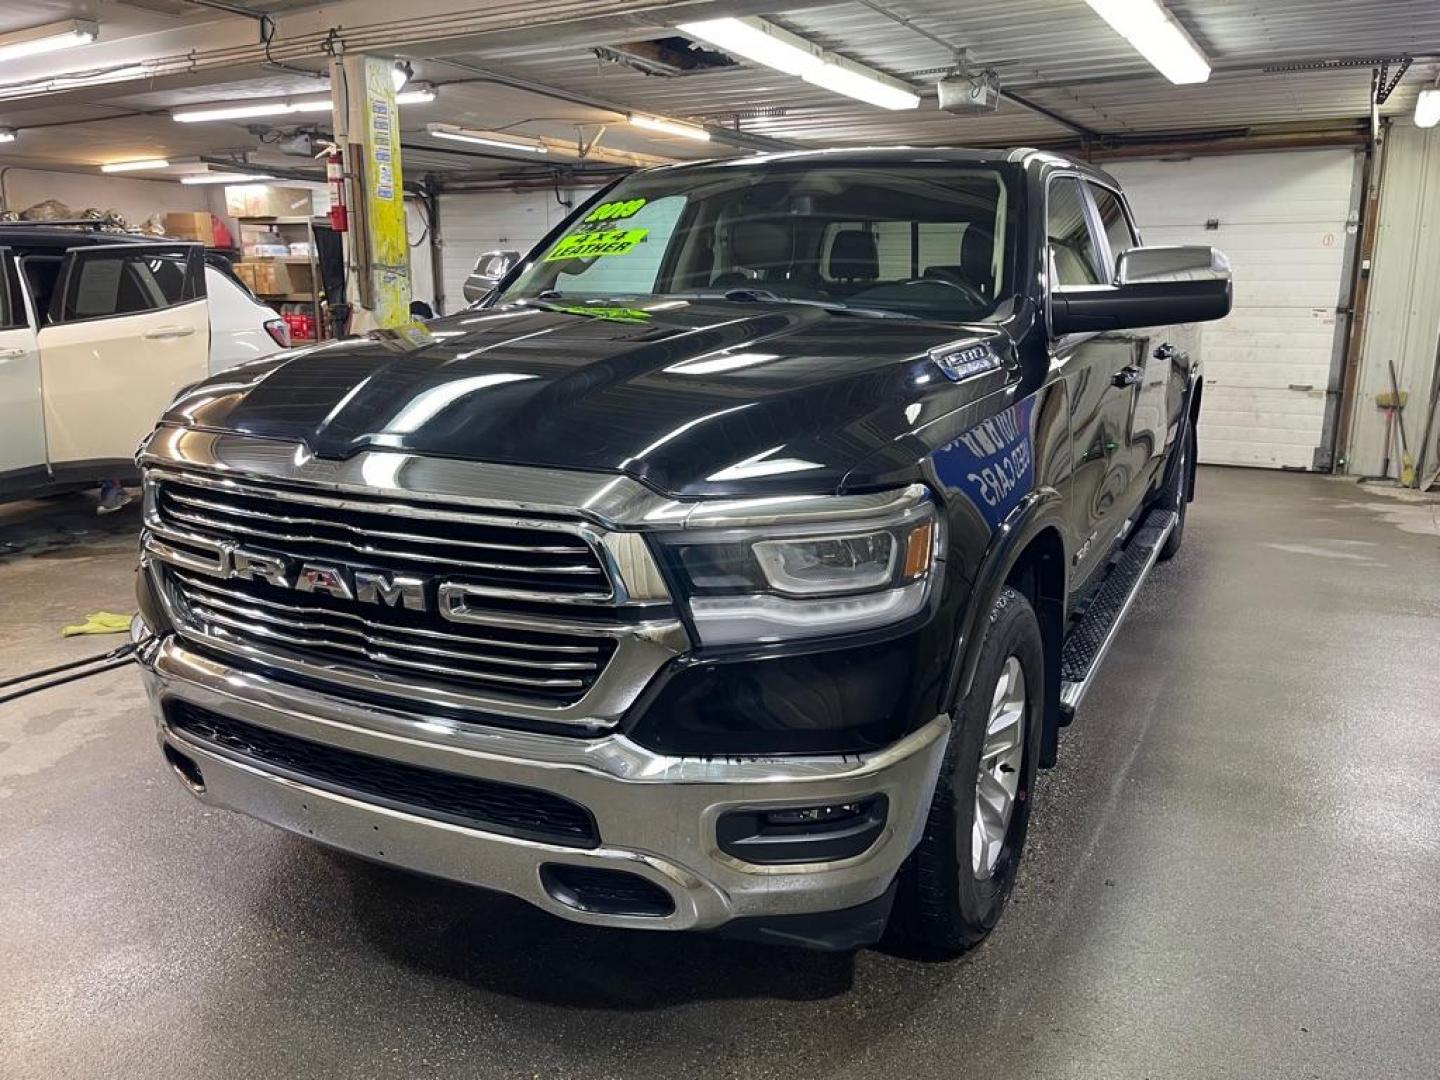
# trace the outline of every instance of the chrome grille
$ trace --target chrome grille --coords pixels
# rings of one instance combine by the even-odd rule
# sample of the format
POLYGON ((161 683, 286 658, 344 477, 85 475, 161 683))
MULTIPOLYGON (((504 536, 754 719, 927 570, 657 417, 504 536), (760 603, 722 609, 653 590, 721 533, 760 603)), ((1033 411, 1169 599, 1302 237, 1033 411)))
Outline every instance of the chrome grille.
POLYGON ((149 548, 166 563, 165 578, 186 622, 216 646, 300 660, 323 679, 339 671, 372 678, 375 692, 403 697, 418 689, 446 691, 452 704, 468 704, 467 695, 556 706, 577 702, 598 682, 614 654, 624 625, 593 616, 613 615, 611 581, 593 543, 579 525, 545 520, 527 521, 378 499, 306 492, 213 477, 152 471, 147 478, 147 523, 160 542, 149 548), (234 545, 294 561, 406 576, 425 581, 425 610, 413 610, 399 603, 367 603, 321 591, 302 592, 258 577, 249 580, 215 573, 218 552, 234 545), (461 620, 444 618, 438 609, 437 582, 463 586, 468 603, 484 603, 484 612, 461 620))
POLYGON ((443 509, 352 497, 319 498, 309 493, 227 484, 212 487, 195 477, 187 480, 167 479, 157 485, 155 511, 162 522, 213 540, 243 539, 248 545, 273 549, 295 558, 311 558, 430 575, 443 571, 501 597, 547 601, 605 602, 613 597, 611 585, 593 547, 579 533, 556 523, 528 522, 523 524, 443 509))

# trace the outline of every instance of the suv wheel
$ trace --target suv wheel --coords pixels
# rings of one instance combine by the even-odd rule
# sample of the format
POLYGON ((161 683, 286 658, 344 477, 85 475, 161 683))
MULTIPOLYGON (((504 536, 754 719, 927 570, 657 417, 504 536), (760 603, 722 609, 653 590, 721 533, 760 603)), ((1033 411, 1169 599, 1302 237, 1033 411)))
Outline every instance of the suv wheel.
POLYGON ((930 953, 955 956, 979 943, 995 926, 1012 887, 1025 838, 1038 757, 1043 714, 1044 656, 1039 624, 1027 599, 1007 586, 992 608, 971 693, 960 703, 924 833, 903 874, 895 928, 930 953))

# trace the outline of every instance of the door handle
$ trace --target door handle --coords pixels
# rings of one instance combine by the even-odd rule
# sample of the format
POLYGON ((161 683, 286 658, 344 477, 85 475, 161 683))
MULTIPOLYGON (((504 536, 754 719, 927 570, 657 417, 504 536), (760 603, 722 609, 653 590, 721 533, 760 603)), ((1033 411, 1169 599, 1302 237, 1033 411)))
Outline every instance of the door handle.
POLYGON ((19 348, 9 348, 5 349, 0 349, 0 360, 12 359, 21 357, 25 355, 26 350, 19 348))
POLYGON ((181 326, 164 326, 147 331, 143 335, 144 339, 154 340, 178 338, 192 336, 195 331, 193 327, 181 326))
POLYGON ((1124 387, 1131 386, 1139 382, 1142 376, 1142 369, 1134 365, 1127 365, 1112 375, 1112 385, 1116 387, 1124 387))

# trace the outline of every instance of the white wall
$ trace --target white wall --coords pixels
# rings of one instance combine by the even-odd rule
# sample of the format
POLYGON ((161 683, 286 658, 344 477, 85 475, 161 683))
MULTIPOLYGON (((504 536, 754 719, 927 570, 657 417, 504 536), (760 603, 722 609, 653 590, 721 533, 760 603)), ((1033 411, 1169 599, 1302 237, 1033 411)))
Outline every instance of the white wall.
MULTIPOLYGON (((1387 136, 1376 244, 1374 248, 1355 405, 1352 417, 1348 473, 1377 475, 1384 455, 1384 415, 1375 404, 1375 394, 1390 391, 1389 361, 1394 361, 1398 386, 1410 396, 1402 418, 1412 451, 1418 459, 1417 445, 1422 437, 1440 326, 1440 128, 1418 129, 1407 122, 1393 127, 1387 136)), ((1395 435, 1390 474, 1398 477, 1399 437, 1395 435)), ((1433 434, 1429 469, 1436 463, 1433 434)))
POLYGON ((59 199, 77 213, 91 207, 119 212, 131 226, 138 228, 154 214, 175 211, 201 211, 211 209, 209 194, 204 187, 187 187, 174 182, 149 180, 107 175, 41 171, 21 168, 5 168, 0 160, 6 209, 18 212, 47 199, 59 199))
POLYGON ((435 290, 432 269, 430 238, 426 229, 426 218, 423 205, 418 198, 408 197, 404 200, 412 295, 413 300, 422 300, 435 308, 435 290))

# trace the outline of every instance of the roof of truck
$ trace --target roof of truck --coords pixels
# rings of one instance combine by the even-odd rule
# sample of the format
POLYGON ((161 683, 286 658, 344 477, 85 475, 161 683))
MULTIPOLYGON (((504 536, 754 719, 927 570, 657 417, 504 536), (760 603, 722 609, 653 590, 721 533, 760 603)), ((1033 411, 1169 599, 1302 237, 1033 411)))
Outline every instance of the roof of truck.
POLYGON ((1047 165, 1076 171, 1118 187, 1114 178, 1095 166, 1059 153, 1027 147, 998 148, 926 147, 893 146, 889 147, 831 148, 757 154, 744 157, 720 158, 662 166, 655 171, 685 171, 693 169, 762 167, 773 164, 905 165, 934 163, 1047 165))

